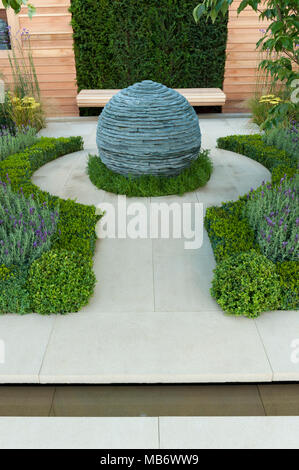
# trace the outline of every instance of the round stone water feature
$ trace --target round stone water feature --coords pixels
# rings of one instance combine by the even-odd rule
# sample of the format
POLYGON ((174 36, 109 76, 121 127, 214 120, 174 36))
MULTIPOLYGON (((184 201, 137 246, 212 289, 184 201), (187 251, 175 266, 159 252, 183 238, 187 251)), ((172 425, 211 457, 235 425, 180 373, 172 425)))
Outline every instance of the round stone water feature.
POLYGON ((112 97, 103 110, 99 118, 97 132, 97 144, 101 160, 109 168, 115 172, 127 176, 153 175, 168 176, 177 175, 199 156, 201 141, 201 135, 198 119, 194 110, 187 100, 180 93, 161 84, 149 80, 145 80, 120 91, 112 97))

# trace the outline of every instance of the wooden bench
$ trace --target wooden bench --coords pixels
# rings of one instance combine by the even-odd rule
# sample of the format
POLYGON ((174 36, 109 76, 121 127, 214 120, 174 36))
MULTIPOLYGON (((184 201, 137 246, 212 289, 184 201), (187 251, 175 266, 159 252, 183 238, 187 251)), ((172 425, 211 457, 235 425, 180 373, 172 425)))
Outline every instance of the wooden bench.
MULTIPOLYGON (((222 90, 218 88, 188 88, 184 89, 175 89, 187 99, 192 106, 221 106, 225 104, 226 96, 222 90)), ((121 90, 113 89, 100 89, 96 90, 81 90, 77 96, 77 101, 78 107, 104 107, 112 97, 115 94, 121 90)))

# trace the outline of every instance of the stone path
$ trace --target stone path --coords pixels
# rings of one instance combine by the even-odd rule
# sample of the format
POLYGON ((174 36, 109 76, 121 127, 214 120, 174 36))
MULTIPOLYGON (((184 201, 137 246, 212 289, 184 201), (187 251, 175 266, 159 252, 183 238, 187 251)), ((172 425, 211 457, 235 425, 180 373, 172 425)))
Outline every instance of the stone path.
MULTIPOLYGON (((101 240, 97 242, 94 267, 98 282, 95 293, 88 306, 78 313, 66 316, 48 317, 29 315, 22 317, 11 315, 0 317, 0 337, 6 344, 6 362, 0 365, 0 382, 85 383, 220 382, 243 382, 299 379, 299 364, 291 360, 296 337, 299 337, 299 317, 297 312, 267 312, 256 320, 226 316, 211 297, 209 291, 215 262, 206 232, 202 247, 197 250, 185 250, 182 240, 133 240, 129 239, 101 240)), ((154 199, 160 202, 203 202, 205 207, 236 199, 251 188, 259 186, 264 179, 271 178, 267 169, 246 157, 215 148, 216 138, 224 135, 253 132, 246 119, 200 119, 203 138, 203 148, 210 148, 214 166, 214 172, 208 184, 198 191, 180 196, 141 199, 147 206, 154 199)), ((82 118, 68 122, 51 122, 43 135, 80 135, 84 137, 86 150, 69 155, 46 165, 35 173, 33 181, 43 189, 64 198, 76 198, 78 202, 97 205, 106 202, 116 205, 118 196, 96 189, 86 174, 87 153, 96 153, 95 142, 96 120, 82 118)))

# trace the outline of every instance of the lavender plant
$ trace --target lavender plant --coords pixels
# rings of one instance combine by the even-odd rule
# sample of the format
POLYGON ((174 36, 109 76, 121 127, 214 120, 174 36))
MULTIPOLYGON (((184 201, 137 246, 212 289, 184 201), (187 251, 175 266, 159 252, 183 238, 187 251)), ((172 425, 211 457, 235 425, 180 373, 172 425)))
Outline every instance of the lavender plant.
POLYGON ((262 252, 266 257, 274 262, 293 261, 298 259, 298 233, 299 217, 298 194, 298 187, 299 175, 289 180, 285 177, 280 180, 280 184, 274 187, 270 184, 263 184, 260 190, 255 192, 252 189, 247 196, 248 200, 244 210, 246 216, 251 227, 255 232, 257 241, 260 247, 262 252))
POLYGON ((296 163, 299 159, 299 122, 293 121, 290 124, 289 128, 285 128, 279 127, 271 129, 264 134, 263 139, 266 144, 270 146, 274 146, 282 150, 284 150, 293 158, 296 163))
POLYGON ((8 267, 13 266, 21 266, 32 263, 36 259, 40 257, 42 253, 50 249, 53 237, 56 231, 59 215, 56 207, 54 212, 48 209, 45 203, 41 205, 33 197, 26 199, 22 193, 15 193, 11 188, 9 178, 7 182, 0 182, 0 263, 8 267))
POLYGON ((9 127, 5 125, 0 125, 0 138, 2 138, 4 136, 13 135, 13 134, 9 127))
POLYGON ((32 146, 37 141, 36 132, 35 128, 28 127, 24 127, 20 129, 22 130, 18 130, 15 136, 10 134, 9 132, 5 134, 0 137, 0 161, 8 157, 8 156, 21 151, 27 147, 32 146))

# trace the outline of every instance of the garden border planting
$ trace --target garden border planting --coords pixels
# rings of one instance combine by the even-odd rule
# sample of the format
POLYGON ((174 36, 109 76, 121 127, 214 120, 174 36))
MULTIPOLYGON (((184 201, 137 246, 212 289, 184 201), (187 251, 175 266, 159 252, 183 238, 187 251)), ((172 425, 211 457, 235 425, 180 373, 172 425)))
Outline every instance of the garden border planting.
MULTIPOLYGON (((226 313, 255 317, 264 311, 277 309, 286 310, 299 309, 299 290, 298 286, 299 270, 298 261, 288 260, 274 263, 263 255, 255 233, 250 224, 244 212, 247 202, 255 197, 264 197, 265 188, 279 192, 287 181, 294 181, 298 173, 296 159, 283 150, 264 144, 261 134, 255 135, 236 135, 219 138, 217 142, 219 148, 242 154, 259 162, 269 169, 272 174, 272 184, 264 185, 233 202, 225 202, 220 207, 216 206, 208 208, 205 217, 205 227, 208 233, 217 264, 213 281, 211 292, 226 313), (264 283, 267 277, 272 279, 272 283, 264 283)), ((270 219, 269 223, 275 226, 276 222, 270 219)), ((296 198, 296 187, 293 192, 296 198)))
POLYGON ((220 137, 217 141, 218 148, 235 152, 246 156, 258 162, 267 168, 272 173, 272 183, 278 183, 285 174, 289 177, 291 177, 295 175, 297 171, 298 161, 284 150, 281 150, 274 146, 266 145, 263 141, 262 135, 258 134, 254 134, 250 135, 235 135, 223 137, 220 137))
POLYGON ((50 138, 42 137, 36 144, 22 152, 10 156, 0 162, 0 179, 3 185, 10 185, 15 193, 19 193, 20 197, 25 197, 29 202, 31 198, 40 204, 54 211, 59 206, 59 217, 56 233, 50 251, 46 251, 42 257, 43 269, 39 269, 40 257, 35 262, 35 267, 25 266, 21 269, 0 267, 0 281, 1 285, 0 302, 0 313, 26 313, 32 311, 32 304, 36 313, 65 313, 70 311, 70 304, 77 311, 87 303, 87 299, 92 295, 95 282, 95 278, 92 269, 92 257, 94 253, 96 240, 95 227, 101 216, 96 214, 96 207, 79 204, 69 199, 65 200, 41 190, 31 182, 30 178, 36 170, 45 164, 60 157, 83 149, 83 141, 81 137, 58 138, 50 138), (12 305, 6 293, 20 291, 20 298, 13 304, 14 310, 8 310, 12 305), (71 302, 71 297, 74 297, 74 289, 65 289, 65 282, 73 283, 73 288, 77 289, 78 298, 71 302), (60 260, 55 267, 56 289, 53 288, 54 271, 51 267, 54 257, 60 260), (26 285, 26 278, 29 268, 31 278, 34 282, 34 286, 26 285), (52 299, 44 295, 48 289, 53 293, 52 299), (71 267, 74 276, 68 277, 67 273, 71 267), (87 281, 83 282, 82 273, 85 273, 87 281), (43 299, 39 309, 38 298, 43 299), (66 297, 59 299, 62 292, 66 297), (29 292, 36 297, 30 298, 29 292), (77 283, 75 277, 82 280, 77 283), (61 281, 61 289, 59 289, 59 281, 61 281), (47 264, 48 272, 44 269, 47 264))

